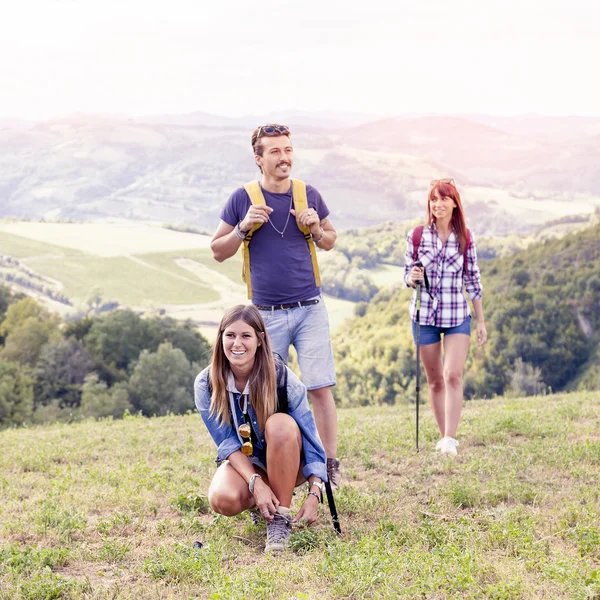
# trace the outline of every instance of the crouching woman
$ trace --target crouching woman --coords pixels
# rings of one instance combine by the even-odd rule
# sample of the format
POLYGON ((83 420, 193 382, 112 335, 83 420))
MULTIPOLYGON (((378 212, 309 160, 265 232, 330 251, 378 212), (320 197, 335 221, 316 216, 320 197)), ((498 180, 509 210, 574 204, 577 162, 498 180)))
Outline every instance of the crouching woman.
POLYGON ((326 479, 326 458, 308 402, 306 388, 289 368, 272 354, 264 322, 258 310, 253 306, 238 305, 230 309, 222 318, 213 350, 211 364, 198 375, 195 381, 195 404, 217 448, 217 463, 221 462, 210 484, 208 495, 210 505, 215 512, 230 517, 249 509, 267 521, 267 539, 266 552, 281 550, 288 545, 293 523, 301 522, 312 524, 317 520, 318 506, 323 494, 323 483, 326 479), (309 481, 309 492, 297 514, 292 518, 290 508, 294 486, 309 481))

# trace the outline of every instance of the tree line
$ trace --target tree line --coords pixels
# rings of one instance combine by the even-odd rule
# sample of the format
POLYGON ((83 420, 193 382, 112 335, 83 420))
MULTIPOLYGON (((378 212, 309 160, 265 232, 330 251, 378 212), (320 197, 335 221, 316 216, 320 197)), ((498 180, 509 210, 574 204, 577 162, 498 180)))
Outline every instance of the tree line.
POLYGON ((181 414, 193 408, 193 381, 197 373, 209 363, 210 348, 207 340, 188 323, 180 323, 170 318, 142 318, 131 310, 116 310, 106 314, 64 323, 32 299, 13 294, 7 287, 0 285, 0 426, 57 421, 70 421, 91 417, 121 417, 127 412, 149 415, 181 414))
MULTIPOLYGON (((185 412, 193 408, 193 381, 196 374, 209 363, 209 342, 188 323, 180 323, 170 318, 142 318, 131 310, 117 310, 64 323, 32 299, 14 293, 0 284, 0 426, 73 420, 90 417, 120 417, 128 411, 150 416, 185 412)), ((481 350, 472 345, 465 369, 464 387, 466 398, 485 398, 507 394, 537 394, 560 390, 600 389, 600 225, 557 239, 545 241, 505 257, 480 262, 484 291, 484 303, 489 340, 481 350)), ((379 405, 414 401, 415 351, 410 330, 408 307, 411 291, 400 281, 397 285, 380 291, 369 301, 357 303, 355 318, 336 333, 333 340, 338 384, 334 389, 337 404, 343 406, 379 405)), ((406 230, 401 233, 390 227, 390 239, 396 236, 394 253, 404 252, 406 230)), ((369 261, 369 251, 361 258, 369 261)))

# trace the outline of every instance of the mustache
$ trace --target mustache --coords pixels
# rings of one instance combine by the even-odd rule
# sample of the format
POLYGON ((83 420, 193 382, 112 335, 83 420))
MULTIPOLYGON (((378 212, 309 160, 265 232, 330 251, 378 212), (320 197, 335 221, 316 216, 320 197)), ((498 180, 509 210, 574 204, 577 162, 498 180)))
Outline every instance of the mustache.
POLYGON ((290 163, 286 161, 282 161, 277 164, 277 166, 290 166, 290 163))

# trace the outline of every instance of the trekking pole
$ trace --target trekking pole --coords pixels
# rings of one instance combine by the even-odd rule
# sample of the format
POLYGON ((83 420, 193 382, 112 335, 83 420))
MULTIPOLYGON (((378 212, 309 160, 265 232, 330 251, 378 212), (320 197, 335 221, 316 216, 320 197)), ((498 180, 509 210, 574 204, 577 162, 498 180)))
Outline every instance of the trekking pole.
POLYGON ((421 286, 420 282, 417 283, 416 315, 417 319, 416 330, 416 451, 419 452, 419 407, 420 377, 420 324, 419 320, 420 316, 421 286))
POLYGON ((330 481, 329 480, 325 482, 325 486, 328 504, 330 511, 334 528, 337 534, 341 534, 341 529, 336 508, 330 481))
MULTIPOLYGON (((416 288, 416 369, 416 449, 417 453, 420 452, 419 445, 419 406, 420 402, 419 398, 420 386, 420 316, 421 294, 421 282, 418 280, 416 288)), ((417 261, 414 265, 422 268, 423 266, 421 262, 417 261)))

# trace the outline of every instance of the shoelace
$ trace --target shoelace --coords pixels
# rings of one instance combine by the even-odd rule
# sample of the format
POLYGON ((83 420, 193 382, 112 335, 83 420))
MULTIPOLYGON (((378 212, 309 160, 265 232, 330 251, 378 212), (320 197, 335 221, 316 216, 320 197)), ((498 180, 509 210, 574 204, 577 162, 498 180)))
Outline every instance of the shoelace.
POLYGON ((285 516, 279 513, 276 513, 272 521, 267 523, 267 534, 268 542, 275 543, 283 542, 288 539, 291 528, 291 518, 285 516))

